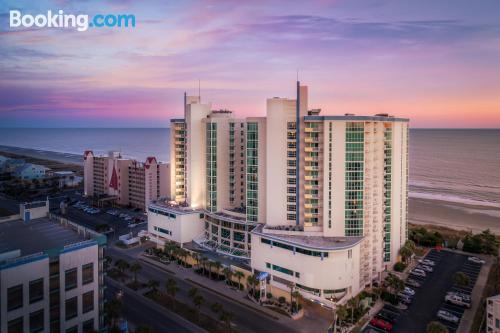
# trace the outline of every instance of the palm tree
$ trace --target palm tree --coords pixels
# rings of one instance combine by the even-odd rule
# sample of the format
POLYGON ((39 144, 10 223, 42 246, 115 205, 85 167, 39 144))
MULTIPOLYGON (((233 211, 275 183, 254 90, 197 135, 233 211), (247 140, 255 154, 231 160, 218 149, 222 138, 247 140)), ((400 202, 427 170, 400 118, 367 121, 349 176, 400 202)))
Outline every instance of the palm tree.
POLYGON ((256 297, 255 287, 258 281, 255 275, 250 275, 247 277, 247 281, 248 283, 251 287, 251 293, 254 298, 256 297))
MULTIPOLYGON (((296 305, 296 309, 298 313, 300 303, 300 299, 301 295, 299 291, 295 290, 294 292, 293 290, 292 297, 292 305, 293 303, 293 298, 295 298, 296 305)), ((291 307, 291 311, 293 310, 291 307)))
POLYGON ((394 294, 395 294, 403 290, 405 285, 404 286, 404 281, 399 278, 393 274, 389 273, 385 280, 390 291, 394 294))
POLYGON ((198 266, 199 264, 200 255, 198 253, 194 252, 191 253, 191 258, 192 258, 194 262, 194 266, 198 266))
POLYGON ((226 281, 227 284, 231 284, 232 280, 233 273, 231 269, 229 267, 225 267, 223 270, 223 273, 225 277, 226 281))
POLYGON ((441 323, 437 321, 433 321, 428 324, 426 329, 426 333, 447 333, 449 332, 447 328, 441 323))
POLYGON ((200 309, 202 305, 205 301, 204 297, 202 295, 198 294, 196 294, 193 298, 192 300, 197 312, 197 318, 198 322, 199 320, 200 309))
POLYGON ((188 291, 188 296, 192 299, 197 295, 199 290, 197 289, 199 288, 193 287, 188 291))
POLYGON ((357 306, 357 304, 358 302, 356 297, 353 297, 347 301, 347 303, 351 310, 351 323, 354 324, 354 317, 353 319, 354 310, 357 306))
POLYGON ((119 260, 115 261, 115 265, 122 274, 123 275, 125 271, 126 270, 130 267, 129 263, 122 259, 117 259, 119 260))
POLYGON ((340 326, 342 326, 348 316, 348 311, 346 306, 344 305, 339 305, 336 307, 336 311, 335 313, 337 318, 335 319, 338 320, 340 326))
POLYGON ((142 267, 138 262, 134 262, 129 268, 130 272, 132 272, 134 275, 134 283, 137 283, 137 273, 141 271, 142 267))
POLYGON ((243 272, 238 270, 234 274, 238 281, 238 289, 241 289, 241 279, 245 276, 243 272))
POLYGON ((223 305, 219 303, 216 302, 211 305, 211 309, 215 314, 216 312, 216 314, 221 312, 222 310, 223 312, 223 305))
POLYGON ((202 274, 204 275, 206 271, 206 267, 207 259, 206 257, 203 257, 199 258, 199 263, 202 269, 202 274))
POLYGON ((105 311, 111 327, 115 327, 115 320, 121 316, 122 307, 122 303, 119 299, 115 298, 114 298, 108 302, 105 303, 105 311))
POLYGON ((170 278, 169 278, 166 283, 166 289, 167 293, 171 298, 172 303, 172 307, 175 307, 175 298, 176 294, 179 289, 179 288, 176 281, 170 278))
POLYGON ((105 256, 104 259, 105 268, 107 269, 111 264, 112 262, 112 257, 108 255, 109 256, 105 256))
POLYGON ((209 278, 212 278, 212 271, 213 261, 209 260, 207 261, 209 273, 209 278))
POLYGON ((234 316, 234 314, 229 312, 223 311, 222 311, 219 319, 225 323, 228 331, 229 333, 232 331, 231 322, 234 316))
POLYGON ((221 262, 217 261, 214 264, 217 274, 217 279, 219 279, 220 271, 222 267, 222 266, 221 262))
POLYGON ((150 279, 147 284, 147 286, 154 295, 156 295, 158 291, 158 288, 160 284, 159 281, 152 279, 150 279))
POLYGON ((400 254, 402 258, 403 262, 405 262, 406 263, 408 259, 412 256, 413 252, 410 247, 405 245, 399 251, 400 254))

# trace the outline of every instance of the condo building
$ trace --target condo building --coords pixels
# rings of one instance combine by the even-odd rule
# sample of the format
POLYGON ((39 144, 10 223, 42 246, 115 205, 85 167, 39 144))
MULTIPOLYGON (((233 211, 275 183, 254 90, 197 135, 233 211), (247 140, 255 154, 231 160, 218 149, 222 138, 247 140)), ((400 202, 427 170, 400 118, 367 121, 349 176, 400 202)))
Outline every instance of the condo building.
POLYGON ((84 152, 84 195, 96 198, 100 203, 109 202, 124 206, 129 206, 146 210, 148 204, 152 201, 160 197, 165 197, 170 195, 170 167, 169 163, 158 163, 155 157, 148 157, 143 164, 132 159, 122 158, 120 153, 116 152, 109 152, 107 156, 96 156, 89 150, 84 152))
POLYGON ((149 215, 162 211, 167 216, 150 222, 150 231, 163 239, 185 243, 169 233, 162 233, 154 228, 178 229, 182 219, 177 218, 175 209, 189 209, 199 222, 190 231, 194 242, 203 248, 250 261, 253 272, 263 273, 270 288, 299 290, 304 297, 329 305, 357 294, 364 288, 381 279, 381 275, 397 261, 400 249, 407 238, 408 179, 408 120, 383 114, 372 116, 340 115, 322 115, 320 109, 310 109, 308 103, 308 88, 297 82, 295 99, 271 97, 267 102, 266 116, 237 119, 228 110, 211 110, 211 104, 202 104, 199 96, 184 98, 184 118, 171 120, 171 186, 169 200, 150 205, 149 215))
POLYGON ((104 327, 103 316, 104 285, 103 280, 103 248, 106 242, 106 237, 71 222, 62 219, 56 220, 48 216, 48 201, 22 204, 19 218, 0 223, 0 331, 8 333, 27 332, 44 332, 57 333, 61 332, 82 333, 89 333, 98 331, 104 327))
POLYGON ((500 333, 500 295, 490 297, 486 299, 486 333, 500 333))

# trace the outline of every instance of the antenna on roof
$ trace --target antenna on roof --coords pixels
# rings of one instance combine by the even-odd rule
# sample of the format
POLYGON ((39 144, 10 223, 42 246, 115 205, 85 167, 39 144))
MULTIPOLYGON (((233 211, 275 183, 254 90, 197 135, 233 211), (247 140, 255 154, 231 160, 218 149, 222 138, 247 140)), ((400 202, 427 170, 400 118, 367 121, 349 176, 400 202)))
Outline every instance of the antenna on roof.
POLYGON ((200 103, 201 103, 201 81, 199 78, 198 82, 199 80, 198 84, 199 83, 198 85, 199 95, 198 94, 200 103))
POLYGON ((299 81, 299 71, 300 70, 296 69, 296 81, 299 81))

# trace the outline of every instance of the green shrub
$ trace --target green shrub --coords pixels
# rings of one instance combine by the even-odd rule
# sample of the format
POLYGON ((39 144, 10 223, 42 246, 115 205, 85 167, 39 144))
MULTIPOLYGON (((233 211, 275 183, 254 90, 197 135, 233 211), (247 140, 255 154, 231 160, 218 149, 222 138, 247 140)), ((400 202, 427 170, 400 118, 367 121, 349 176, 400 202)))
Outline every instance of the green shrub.
POLYGON ((403 272, 407 266, 407 265, 401 262, 397 262, 394 266, 394 270, 398 272, 403 272))

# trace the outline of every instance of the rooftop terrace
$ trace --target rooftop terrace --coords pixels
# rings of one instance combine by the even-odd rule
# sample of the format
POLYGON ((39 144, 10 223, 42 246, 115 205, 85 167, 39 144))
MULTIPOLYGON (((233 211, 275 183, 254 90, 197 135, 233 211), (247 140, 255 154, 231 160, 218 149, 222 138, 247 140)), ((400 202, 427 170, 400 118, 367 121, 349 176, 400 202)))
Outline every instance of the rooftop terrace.
POLYGON ((263 237, 274 240, 274 241, 286 243, 290 245, 315 250, 341 250, 351 248, 362 241, 363 237, 330 237, 318 236, 300 235, 300 231, 295 234, 286 234, 266 233, 265 229, 263 225, 258 225, 252 232, 252 234, 256 234, 263 237))

